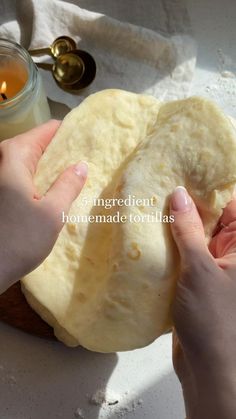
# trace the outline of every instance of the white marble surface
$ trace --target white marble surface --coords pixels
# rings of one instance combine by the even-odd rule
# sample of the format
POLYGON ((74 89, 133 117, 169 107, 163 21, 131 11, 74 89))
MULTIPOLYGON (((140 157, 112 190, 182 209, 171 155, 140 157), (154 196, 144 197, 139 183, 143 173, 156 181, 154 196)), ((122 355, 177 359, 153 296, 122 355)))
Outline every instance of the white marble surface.
MULTIPOLYGON (((75 417, 74 413, 78 407, 83 409, 85 419, 115 419, 121 417, 129 419, 181 419, 185 418, 180 386, 172 369, 171 354, 171 335, 165 335, 145 349, 124 353, 107 355, 91 353, 80 348, 71 350, 58 343, 49 342, 27 335, 0 323, 0 419, 52 419, 57 418, 70 419, 75 417), (90 405, 87 398, 103 387, 124 397, 118 405, 108 408, 90 405), (132 401, 135 401, 136 407, 132 409, 132 401), (124 410, 124 405, 128 406, 128 412, 124 410)), ((232 116, 236 117, 235 98, 236 80, 224 71, 236 72, 235 34, 236 4, 234 0, 197 0, 188 0, 188 8, 195 36, 199 46, 197 66, 192 92, 213 98, 232 116)), ((158 13, 153 0, 144 1, 122 0, 118 2, 114 0, 79 0, 81 6, 94 9, 97 4, 97 11, 107 13, 114 17, 160 30, 158 23, 158 13)), ((57 106, 51 104, 57 117, 63 116, 67 110, 63 105, 57 106)), ((184 14, 180 28, 183 22, 188 28, 188 18, 184 14)), ((160 4, 163 10, 163 4, 168 2, 163 0, 160 4)), ((173 7, 178 3, 172 0, 173 7)), ((168 26, 161 28, 165 32, 168 26)))
POLYGON ((170 348, 170 335, 164 336, 157 342, 144 349, 120 354, 100 354, 92 353, 81 348, 75 349, 66 348, 60 343, 45 341, 14 330, 5 325, 1 325, 0 332, 0 351, 1 355, 0 370, 0 419, 52 419, 56 418, 73 419, 75 410, 79 407, 83 410, 85 419, 110 418, 146 418, 150 419, 163 418, 183 418, 183 409, 179 385, 172 371, 170 348), (116 406, 100 408, 89 403, 89 398, 99 389, 106 387, 119 396, 123 396, 123 400, 116 406), (124 409, 125 405, 131 412, 126 413, 124 409), (137 406, 133 408, 132 404, 133 400, 137 406))

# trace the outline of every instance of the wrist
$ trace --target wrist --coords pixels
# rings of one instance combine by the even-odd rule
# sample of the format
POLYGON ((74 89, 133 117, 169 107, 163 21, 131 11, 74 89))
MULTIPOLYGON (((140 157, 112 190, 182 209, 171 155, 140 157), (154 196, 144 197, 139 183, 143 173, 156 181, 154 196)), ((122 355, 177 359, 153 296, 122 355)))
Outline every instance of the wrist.
POLYGON ((184 394, 186 409, 187 419, 214 419, 218 417, 222 419, 235 419, 236 403, 236 375, 234 370, 227 371, 223 368, 217 366, 213 372, 206 369, 203 373, 199 371, 194 377, 194 383, 187 388, 184 388, 184 394))

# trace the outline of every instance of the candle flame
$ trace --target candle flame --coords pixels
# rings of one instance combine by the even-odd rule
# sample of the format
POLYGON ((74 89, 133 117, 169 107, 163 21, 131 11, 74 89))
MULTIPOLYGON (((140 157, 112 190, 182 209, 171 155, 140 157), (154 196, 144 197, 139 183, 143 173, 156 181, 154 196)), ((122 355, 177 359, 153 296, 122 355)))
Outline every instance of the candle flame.
POLYGON ((7 89, 7 85, 6 81, 3 81, 0 88, 0 93, 5 93, 7 89))

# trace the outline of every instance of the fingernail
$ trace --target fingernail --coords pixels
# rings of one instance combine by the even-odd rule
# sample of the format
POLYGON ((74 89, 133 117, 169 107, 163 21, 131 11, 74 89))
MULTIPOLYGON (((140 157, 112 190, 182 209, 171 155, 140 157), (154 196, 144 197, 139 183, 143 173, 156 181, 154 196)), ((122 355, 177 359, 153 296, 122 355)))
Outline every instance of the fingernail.
POLYGON ((191 208, 191 205, 192 201, 186 190, 183 186, 177 186, 172 195, 171 200, 171 208, 175 211, 185 211, 191 208))
POLYGON ((88 164, 84 161, 79 162, 75 167, 74 170, 76 174, 82 178, 86 179, 85 178, 87 177, 88 169, 88 164))

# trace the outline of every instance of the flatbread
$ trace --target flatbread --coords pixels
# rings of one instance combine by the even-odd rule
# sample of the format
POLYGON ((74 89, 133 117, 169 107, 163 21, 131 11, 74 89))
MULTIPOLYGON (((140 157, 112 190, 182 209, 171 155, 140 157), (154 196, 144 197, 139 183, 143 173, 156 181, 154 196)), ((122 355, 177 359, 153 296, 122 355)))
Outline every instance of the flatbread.
MULTIPOLYGON (((42 195, 66 167, 81 160, 86 160, 89 165, 89 178, 80 196, 72 206, 70 214, 78 214, 101 213, 105 211, 101 208, 93 208, 92 200, 97 197, 111 197, 117 179, 127 158, 133 153, 138 143, 148 136, 154 128, 160 105, 158 101, 150 96, 133 94, 128 92, 117 90, 107 90, 90 96, 77 108, 71 111, 66 117, 52 142, 40 161, 35 179, 36 186, 42 195)), ((110 244, 111 224, 78 224, 68 223, 63 229, 51 254, 40 267, 21 281, 22 289, 29 303, 40 315, 47 322, 54 327, 54 331, 56 336, 70 346, 78 345, 77 337, 71 336, 66 329, 66 319, 67 313, 75 287, 81 284, 81 291, 78 295, 79 306, 83 307, 85 297, 83 293, 84 286, 86 295, 96 291, 97 279, 102 277, 107 264, 107 257, 110 244)))
POLYGON ((226 203, 230 201, 236 180, 236 135, 232 124, 214 104, 202 98, 192 98, 160 105, 154 98, 109 89, 91 96, 67 116, 40 163, 35 181, 41 192, 45 192, 58 174, 69 164, 79 160, 87 160, 89 164, 89 179, 81 195, 73 205, 70 214, 84 215, 93 214, 114 215, 118 212, 127 219, 125 223, 66 224, 51 254, 39 268, 22 280, 23 291, 32 307, 53 327, 57 337, 70 346, 81 345, 93 351, 110 352, 135 349, 147 345, 168 329, 171 324, 170 308, 179 271, 179 256, 171 235, 169 222, 159 222, 160 215, 168 218, 168 198, 177 185, 185 185, 198 205, 208 239, 226 203), (130 196, 150 200, 152 205, 117 206, 109 209, 92 205, 94 197, 125 199, 130 196))

